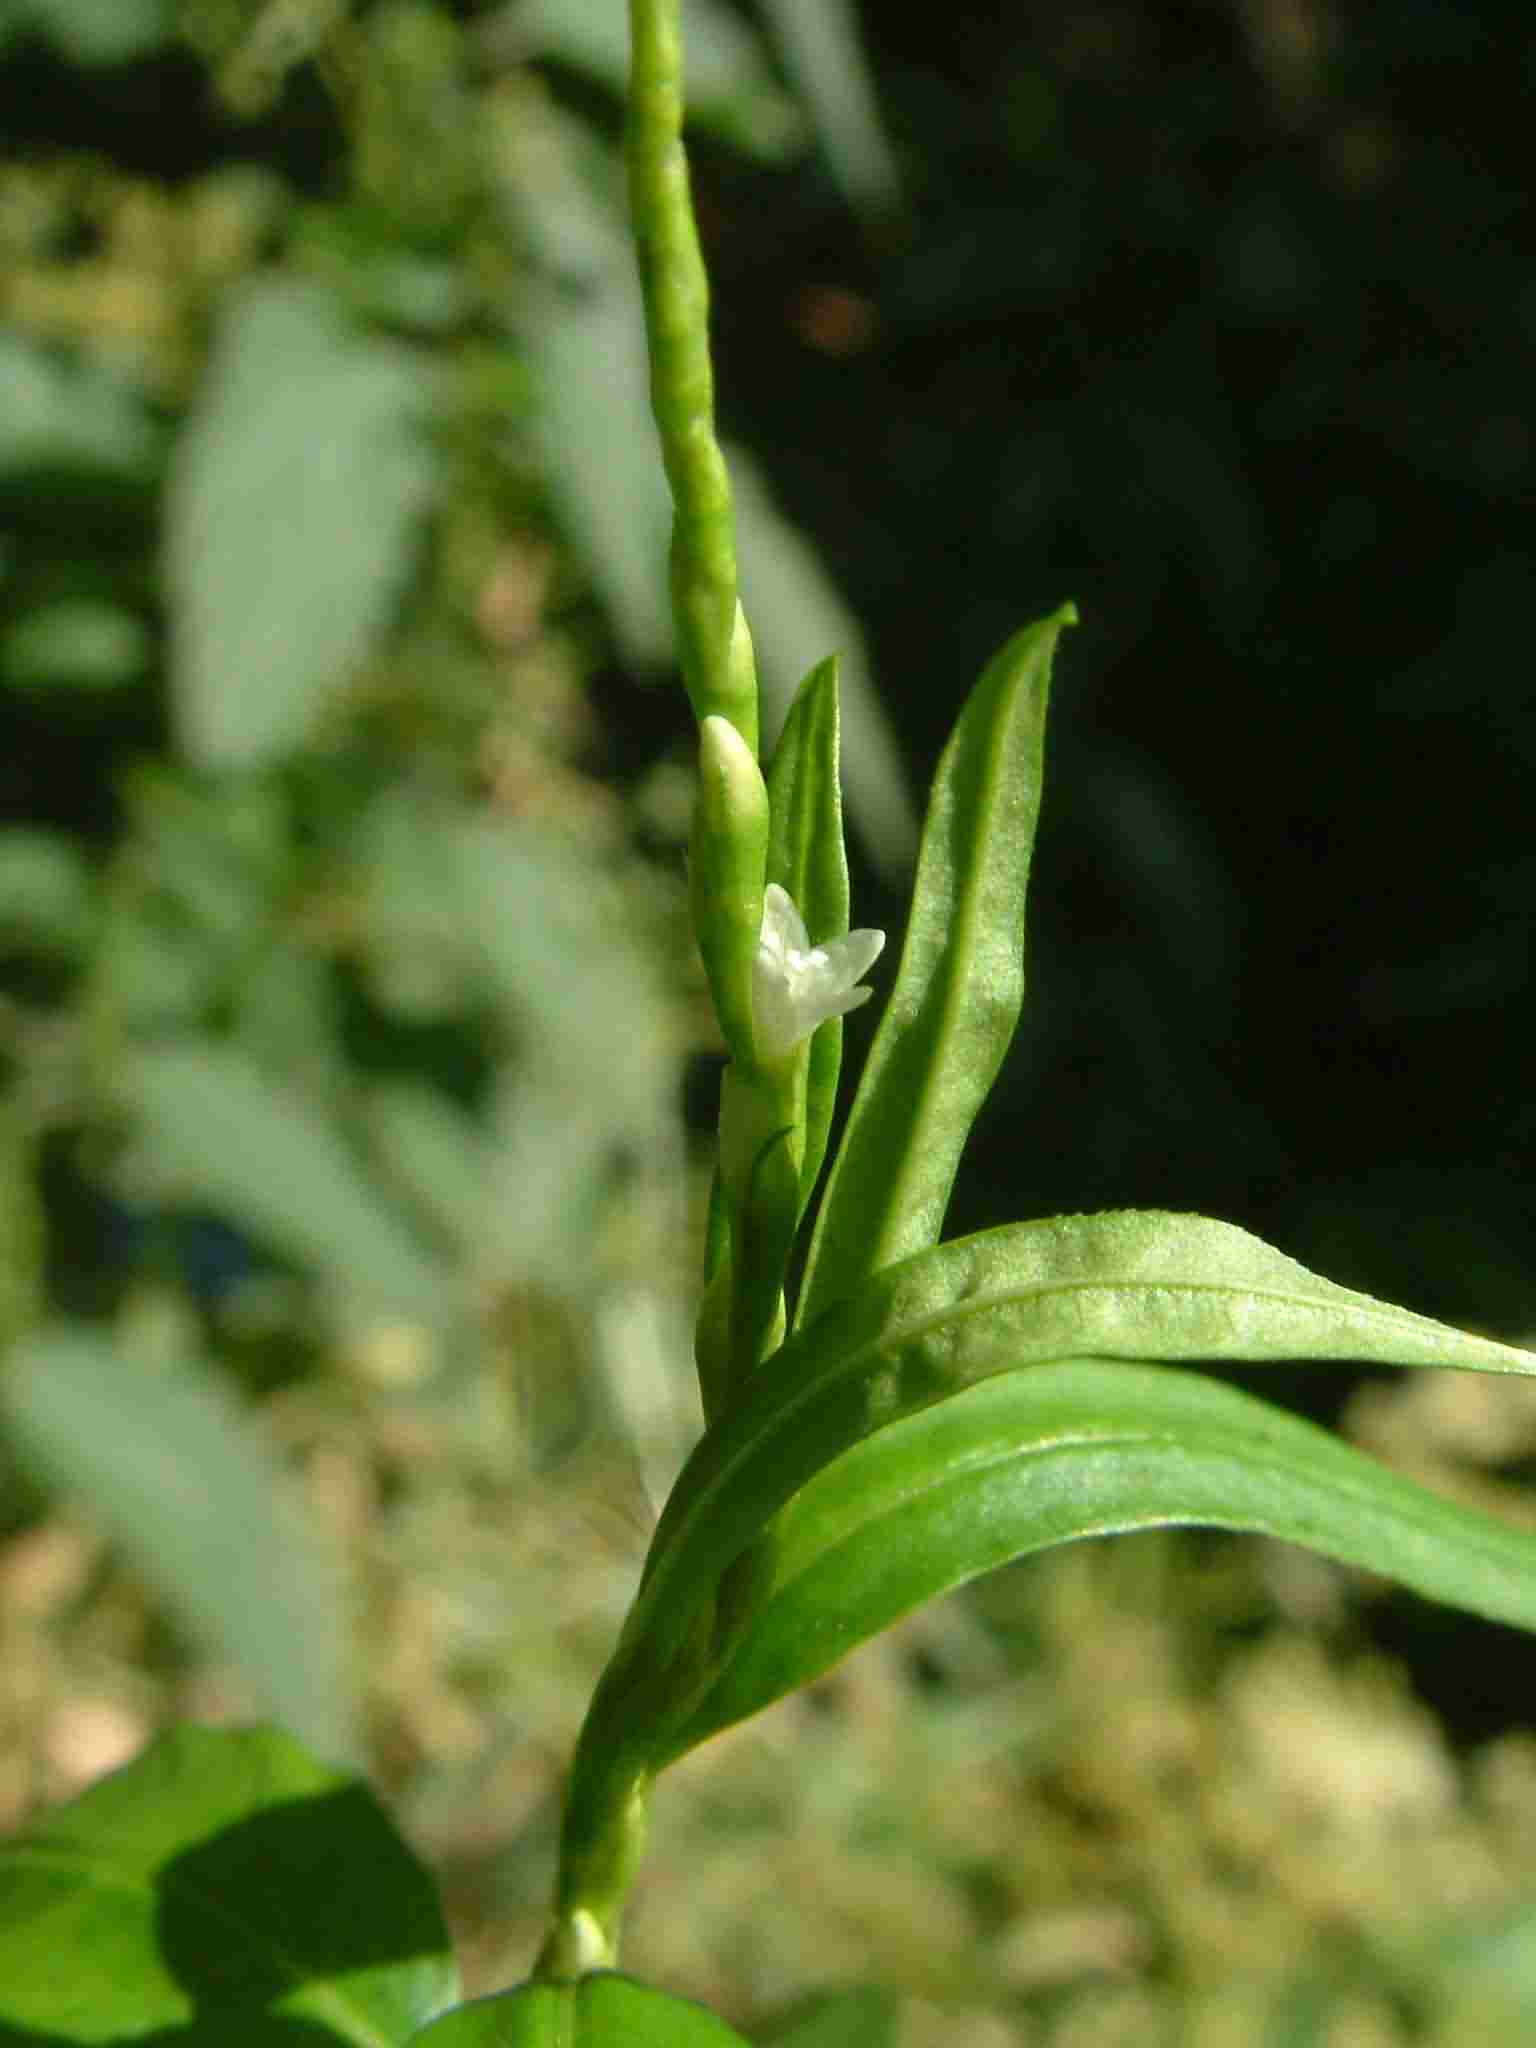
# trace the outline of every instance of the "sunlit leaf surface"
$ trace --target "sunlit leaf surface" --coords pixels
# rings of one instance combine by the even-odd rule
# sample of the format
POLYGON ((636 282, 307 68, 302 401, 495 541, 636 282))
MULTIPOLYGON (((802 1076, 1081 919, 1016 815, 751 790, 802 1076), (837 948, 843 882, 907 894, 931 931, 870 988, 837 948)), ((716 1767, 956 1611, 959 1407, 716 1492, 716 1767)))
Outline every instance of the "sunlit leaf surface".
POLYGON ((6 2048, 118 2043, 150 2037, 191 2048, 394 2048, 456 1995, 457 1975, 431 1883, 369 1792, 272 1730, 216 1731, 186 1727, 163 1738, 141 1758, 0 1849, 0 2043, 6 2048))

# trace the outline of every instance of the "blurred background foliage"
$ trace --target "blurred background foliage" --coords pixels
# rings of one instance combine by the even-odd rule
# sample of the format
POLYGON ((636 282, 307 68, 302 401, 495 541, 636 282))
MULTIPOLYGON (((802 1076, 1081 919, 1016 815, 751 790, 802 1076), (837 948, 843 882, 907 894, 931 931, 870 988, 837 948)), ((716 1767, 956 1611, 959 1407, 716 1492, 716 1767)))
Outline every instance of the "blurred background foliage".
MULTIPOLYGON (((686 1357, 716 1049, 683 906, 691 753, 663 602, 666 507, 650 432, 617 150, 625 56, 621 0, 0 0, 0 1323, 11 1349, 0 1399, 0 1826, 125 1759, 168 1717, 270 1711, 370 1768, 443 1878, 478 1983, 520 1974, 538 1937, 564 1758, 665 1488, 698 1423, 686 1357)), ((738 459, 745 579, 773 703, 830 647, 842 651, 859 921, 899 925, 918 789, 970 680, 1008 630, 1072 594, 1085 610, 1058 683, 1024 1030, 955 1199, 956 1225, 1130 1202, 1201 1209, 1250 1225, 1334 1277, 1518 1338, 1536 1331, 1529 800, 1536 718, 1522 637, 1534 585, 1529 367, 1536 328, 1528 125, 1536 33, 1514 0, 1044 0, 933 11, 825 0, 691 0, 696 189, 717 294, 723 417, 738 459)), ((631 1963, 753 2025, 811 1984, 884 1980, 870 2041, 1361 2048, 1516 2039, 1536 2027, 1536 1745, 1521 1724, 1536 1660, 1521 1638, 1416 1606, 1291 1552, 1169 1537, 1023 1566, 920 1616, 669 1780, 636 1910, 631 1963)), ((1263 1384, 1439 1483, 1528 1517, 1536 1412, 1517 1387, 1343 1382, 1299 1372, 1263 1384)))

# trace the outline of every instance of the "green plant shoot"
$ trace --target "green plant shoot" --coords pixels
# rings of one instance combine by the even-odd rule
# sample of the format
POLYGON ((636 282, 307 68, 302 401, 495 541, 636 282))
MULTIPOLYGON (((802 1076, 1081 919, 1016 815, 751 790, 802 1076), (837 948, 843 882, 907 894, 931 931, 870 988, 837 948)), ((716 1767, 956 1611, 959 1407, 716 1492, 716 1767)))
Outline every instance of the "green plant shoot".
MULTIPOLYGON (((1157 1211, 1058 1216, 946 1240, 944 1219, 963 1147, 1006 1053, 1024 1003, 1025 909, 1040 804, 1050 675, 1074 606, 1021 628, 991 661, 959 714, 929 799, 904 942, 838 1143, 833 1142, 844 1016, 882 995, 884 934, 854 923, 843 834, 837 664, 831 653, 806 676, 765 773, 752 640, 739 596, 731 484, 715 433, 708 297, 683 148, 682 0, 630 0, 629 192, 643 288, 654 413, 674 509, 669 585, 682 676, 699 728, 689 887, 693 924, 726 1054, 695 1356, 705 1426, 662 1510, 628 1616, 591 1699, 568 1772, 549 1929, 527 1983, 464 2003, 431 1884, 364 1787, 275 1732, 182 1732, 0 1852, 0 2044, 307 2039, 375 2048, 727 2048, 740 2037, 704 2009, 618 1974, 622 1925, 658 1773, 702 1742, 820 1676, 842 1655, 935 1596, 1014 1557, 1092 1536, 1177 1523, 1267 1534, 1393 1577, 1426 1597, 1536 1631, 1536 1534, 1439 1495, 1198 1367, 1305 1359, 1536 1376, 1536 1356, 1337 1286, 1229 1223, 1157 1211)), ((70 1471, 77 1398, 96 1400, 108 1370, 88 1353, 21 1347, 3 1394, 9 1423, 42 1461, 70 1471)), ((241 1132, 260 1127, 301 1181, 347 1185, 344 1154, 313 1145, 271 1091, 244 1076, 241 1132)), ((389 1214, 369 1210, 342 1236, 414 1298, 439 1299, 436 1269, 411 1270, 389 1214)), ((173 1125, 209 1074, 166 1053, 137 1072, 138 1091, 173 1125)), ((160 1394, 187 1443, 217 1450, 230 1433, 221 1407, 166 1374, 160 1394)), ((161 1472, 120 1474, 112 1510, 130 1535, 161 1472)), ((339 1749, 344 1736, 297 1692, 288 1710, 339 1749)), ((472 879, 499 869, 473 837, 454 849, 472 879)), ((217 1499, 265 1500, 248 1468, 217 1499)), ((287 1185, 263 1193, 267 1220, 285 1224, 287 1185)), ((857 2009, 883 2039, 887 2012, 878 1997, 857 2009)), ((296 302, 281 319, 308 332, 314 313, 296 302)), ((223 1529, 207 1496, 197 1531, 223 1529)))

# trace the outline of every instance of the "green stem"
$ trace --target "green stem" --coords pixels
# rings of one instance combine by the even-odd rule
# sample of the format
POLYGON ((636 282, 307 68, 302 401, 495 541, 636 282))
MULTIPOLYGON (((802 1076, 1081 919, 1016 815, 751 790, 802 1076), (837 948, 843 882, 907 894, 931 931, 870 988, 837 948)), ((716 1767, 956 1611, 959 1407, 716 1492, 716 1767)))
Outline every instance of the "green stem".
MULTIPOLYGON (((714 428, 707 283, 692 210, 683 140, 681 0, 630 0, 632 63, 628 152, 631 198, 646 314, 652 399, 675 508, 671 566, 672 598, 684 678, 702 729, 700 790, 691 851, 695 924, 723 1029, 755 1107, 725 1172, 732 1252, 720 1260, 724 1230, 716 1225, 720 1323, 701 1346, 700 1367, 707 1410, 716 1412, 782 1320, 778 1289, 789 1239, 761 1229, 758 1213, 770 1182, 778 1211, 797 1214, 798 1164, 780 1143, 786 1119, 756 1128, 777 1106, 770 1087, 766 1108, 750 1092, 757 1074, 752 1012, 752 965, 761 925, 769 820, 768 795, 757 763, 758 701, 750 639, 739 604, 730 482, 714 428)), ((619 1921, 643 1844, 652 1770, 663 1727, 676 1721, 710 1654, 714 1617, 710 1611, 671 1663, 642 1682, 623 1649, 593 1698, 567 1784, 552 1925, 534 1974, 547 1981, 570 1981, 617 1963, 619 1921)))
POLYGON ((620 1923, 627 1894, 642 1852, 649 1807, 650 1773, 618 1748, 579 1742, 566 1795, 552 1924, 534 1971, 535 1978, 565 1982, 617 1965, 620 1923))
POLYGON ((750 645, 738 601, 734 527, 729 477, 715 433, 713 380, 708 331, 709 290, 691 202, 688 170, 682 142, 683 100, 681 0, 630 0, 632 64, 629 105, 628 152, 630 195, 646 313, 653 407, 675 508, 671 565, 672 597, 684 678, 698 718, 716 713, 729 719, 756 755, 758 740, 757 689, 750 645))

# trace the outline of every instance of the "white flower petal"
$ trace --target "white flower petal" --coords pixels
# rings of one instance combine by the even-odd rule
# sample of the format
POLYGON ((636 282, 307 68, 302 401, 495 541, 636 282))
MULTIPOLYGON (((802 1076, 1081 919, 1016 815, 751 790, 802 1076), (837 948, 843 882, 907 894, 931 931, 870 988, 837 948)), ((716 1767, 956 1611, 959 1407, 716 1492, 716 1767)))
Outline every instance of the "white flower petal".
POLYGON ((792 898, 779 884, 769 883, 764 891, 764 911, 760 943, 771 947, 781 956, 791 951, 803 953, 809 949, 809 939, 806 927, 792 898))
POLYGON ((858 982, 880 956, 885 944, 885 932, 872 928, 859 928, 829 942, 821 949, 835 965, 837 973, 846 986, 858 982))
POLYGON ((870 929, 858 929, 811 948, 805 926, 791 897, 779 886, 771 883, 765 891, 763 920, 753 970, 754 1030, 759 1057, 770 1063, 782 1060, 827 1018, 846 1014, 866 1001, 873 991, 856 985, 884 948, 884 933, 870 929))

